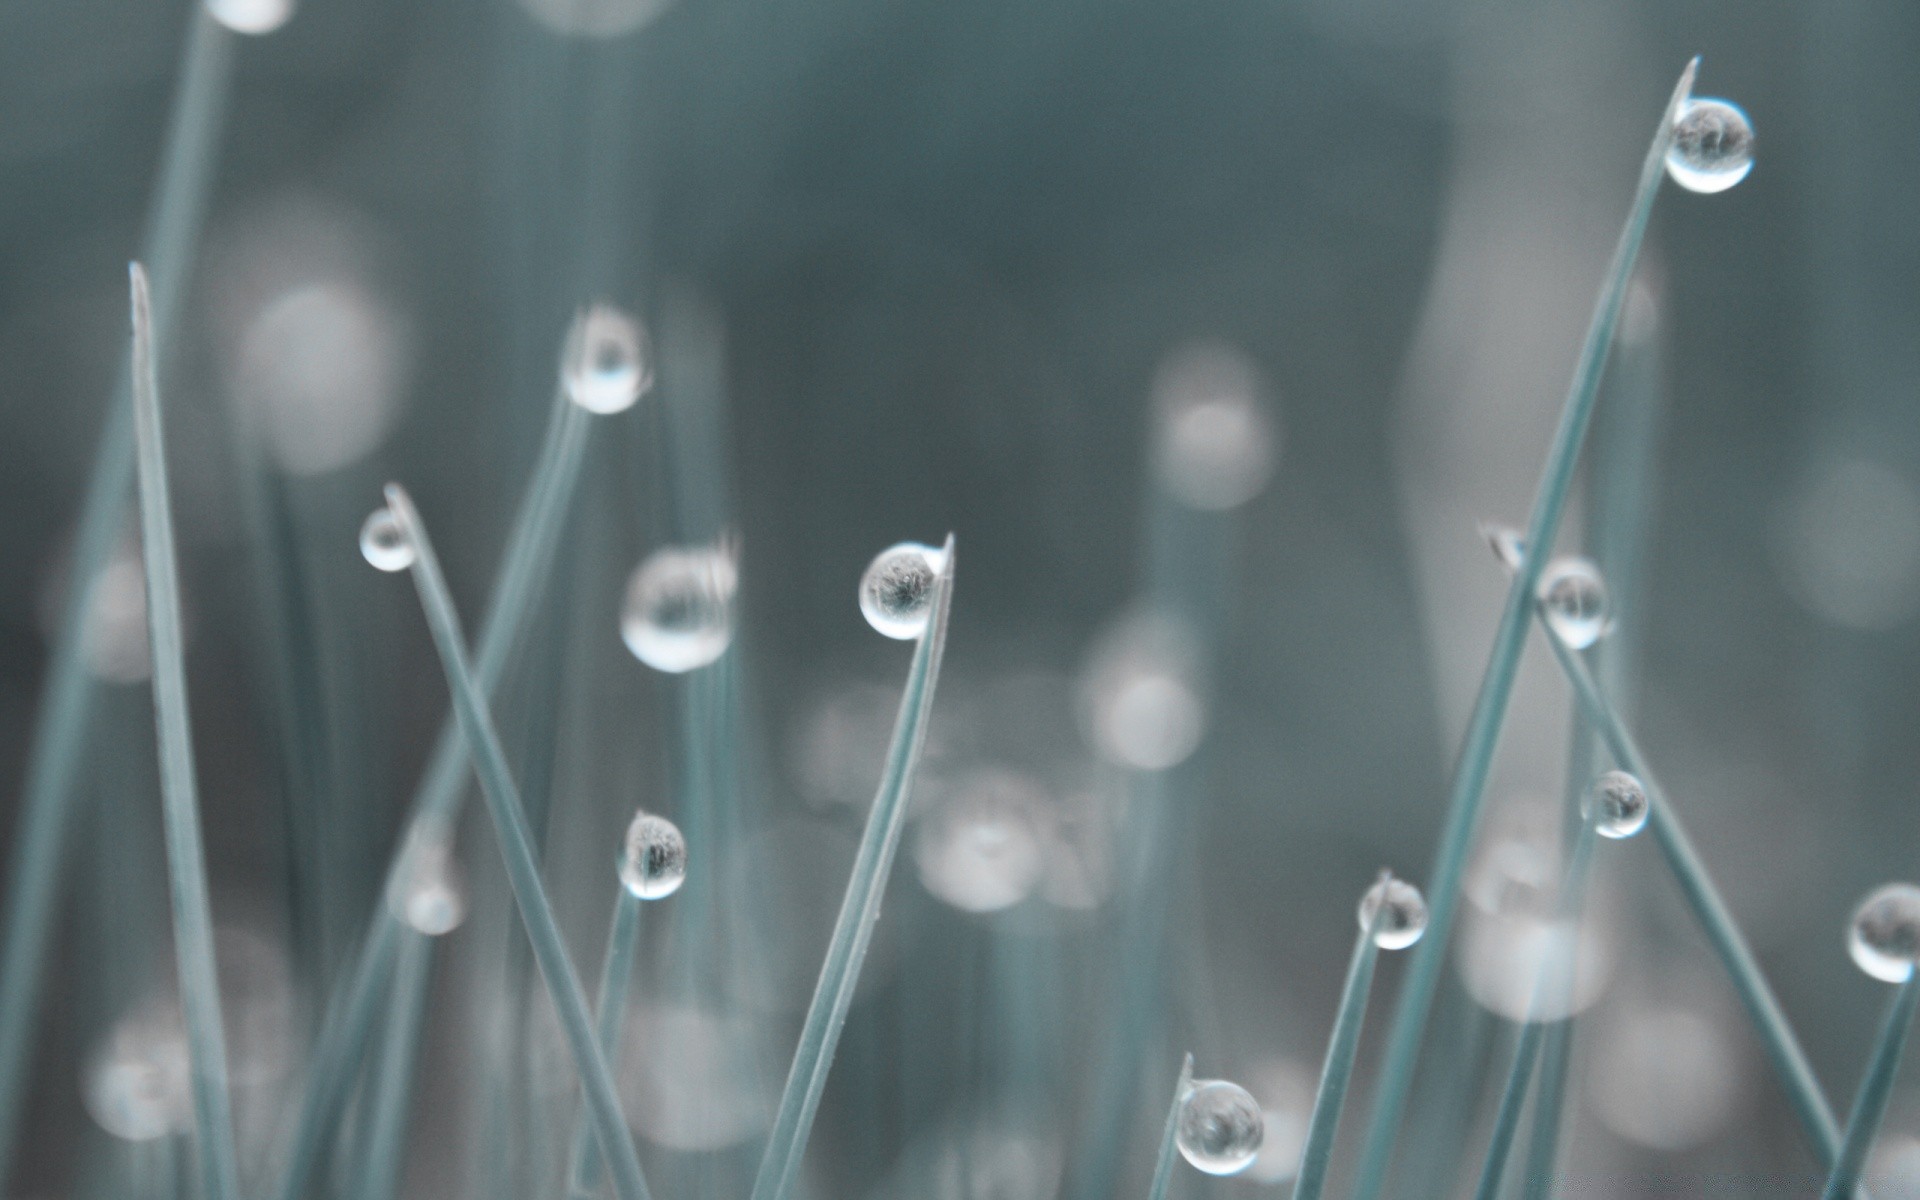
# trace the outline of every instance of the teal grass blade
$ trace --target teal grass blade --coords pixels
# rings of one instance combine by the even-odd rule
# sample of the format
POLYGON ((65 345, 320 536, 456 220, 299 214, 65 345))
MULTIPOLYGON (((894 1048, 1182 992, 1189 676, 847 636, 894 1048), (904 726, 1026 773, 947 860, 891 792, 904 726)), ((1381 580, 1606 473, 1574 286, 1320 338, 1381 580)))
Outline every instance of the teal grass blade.
POLYGON ((941 570, 935 582, 927 626, 918 643, 910 668, 878 792, 874 801, 753 1188, 751 1200, 785 1200, 791 1194, 831 1062, 878 915, 879 906, 902 831, 911 786, 924 741, 947 632, 955 561, 954 539, 950 534, 943 549, 941 570))
POLYGON ((1193 1086, 1193 1055, 1186 1054, 1164 1127, 1149 1193, 1149 1200, 1165 1200, 1177 1151, 1176 1146, 1179 1117, 1186 1099, 1193 1086))
POLYGON ((1857 1094, 1841 1147, 1823 1192, 1823 1200, 1841 1200, 1854 1192, 1885 1112, 1920 995, 1920 972, 1899 986, 1891 999, 1876 1043, 1857 1094))
MULTIPOLYGON (((596 1001, 596 1031, 603 1052, 610 1062, 618 1062, 618 1048, 626 1013, 628 991, 639 935, 642 901, 624 886, 620 886, 606 947, 596 1001)), ((600 1160, 592 1154, 591 1130, 583 1118, 576 1127, 569 1169, 569 1189, 575 1197, 592 1197, 600 1182, 600 1160)))
POLYGON ((1337 1127, 1352 1076, 1379 949, 1370 926, 1360 930, 1347 973, 1302 1152, 1293 1195, 1294 1200, 1319 1200, 1324 1190, 1335 1146, 1337 1127))

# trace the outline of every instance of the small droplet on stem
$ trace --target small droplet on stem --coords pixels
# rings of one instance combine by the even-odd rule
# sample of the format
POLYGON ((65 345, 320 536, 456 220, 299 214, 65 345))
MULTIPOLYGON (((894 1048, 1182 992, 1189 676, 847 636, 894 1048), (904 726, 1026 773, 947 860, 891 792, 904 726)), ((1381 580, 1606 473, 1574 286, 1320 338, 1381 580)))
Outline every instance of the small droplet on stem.
POLYGON ((381 571, 391 573, 405 570, 412 566, 416 557, 416 547, 389 508, 381 507, 368 516, 362 527, 359 538, 361 553, 368 563, 381 571))
POLYGON ((632 316, 609 304, 599 303, 579 311, 570 329, 562 359, 562 381, 569 398, 585 411, 603 415, 615 414, 632 406, 653 384, 652 348, 646 330, 632 316))
POLYGON ((1611 629, 1610 601, 1603 576, 1589 559, 1567 556, 1550 562, 1540 583, 1539 593, 1550 629, 1567 646, 1576 650, 1588 649, 1611 629))
POLYGON ((1909 979, 1920 956, 1920 887, 1905 883, 1892 883, 1883 886, 1867 896, 1855 911, 1849 925, 1848 948, 1857 966, 1868 975, 1885 982, 1900 983, 1909 979))
POLYGON ((621 634, 630 651, 644 664, 666 673, 684 673, 716 662, 730 646, 734 630, 734 602, 738 586, 738 571, 732 549, 723 546, 694 548, 668 547, 651 554, 630 576, 621 616, 621 634))
POLYGON ((1517 573, 1525 564, 1525 543, 1521 534, 1510 527, 1489 522, 1480 522, 1479 529, 1481 535, 1488 543, 1497 561, 1511 574, 1517 573))
POLYGON ((1582 810, 1585 819, 1594 823, 1595 831, 1601 836, 1613 839, 1623 839, 1635 835, 1646 825, 1650 812, 1649 797, 1641 781, 1631 773, 1612 769, 1598 776, 1588 788, 1583 798, 1582 810))
POLYGON ((1178 1118, 1175 1142, 1184 1158, 1198 1170, 1211 1175, 1232 1175, 1254 1163, 1264 1138, 1264 1115, 1257 1101, 1243 1086, 1224 1080, 1198 1080, 1183 1101, 1178 1118))
POLYGON ((620 882, 636 897, 643 900, 657 900, 673 894, 684 882, 687 870, 688 853, 683 834, 673 822, 644 811, 636 815, 627 829, 619 870, 620 882))
POLYGON ((261 36, 274 32, 288 22, 295 13, 295 0, 206 0, 207 11, 220 23, 236 33, 253 36, 261 36))
POLYGON ((1688 101, 1675 120, 1673 136, 1666 158, 1667 172, 1678 185, 1697 193, 1716 193, 1730 188, 1748 176, 1753 164, 1753 129, 1742 109, 1722 99, 1699 98, 1688 101))
POLYGON ((1383 870, 1378 880, 1363 896, 1358 909, 1358 923, 1381 949, 1398 950, 1410 947, 1420 940, 1428 924, 1428 911, 1422 895, 1416 887, 1383 870))
POLYGON ((942 551, 923 544, 903 541, 884 550, 871 561, 861 578, 858 595, 861 612, 871 627, 885 636, 898 640, 913 640, 926 629, 935 581, 944 565, 942 551))

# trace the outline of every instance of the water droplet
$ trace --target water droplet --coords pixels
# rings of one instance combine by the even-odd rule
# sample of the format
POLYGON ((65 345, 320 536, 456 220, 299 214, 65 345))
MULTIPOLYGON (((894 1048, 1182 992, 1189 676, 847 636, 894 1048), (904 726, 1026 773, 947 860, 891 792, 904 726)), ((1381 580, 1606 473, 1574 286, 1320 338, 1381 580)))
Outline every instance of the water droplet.
POLYGON ((1649 798, 1640 780, 1627 772, 1614 770, 1602 774, 1594 780, 1585 793, 1582 810, 1585 818, 1595 823, 1595 829, 1601 836, 1613 839, 1628 838, 1639 832, 1646 824, 1650 813, 1649 798))
POLYGON ((913 850, 923 883, 935 897, 968 912, 990 912, 1008 908, 1028 898, 1040 881, 1045 864, 1039 822, 1049 798, 1039 784, 1024 775, 998 769, 984 769, 955 783, 938 787, 918 821, 913 850))
POLYGON ((360 550, 367 563, 384 572, 398 572, 410 568, 416 559, 416 549, 396 518, 386 507, 374 511, 365 521, 360 532, 360 550))
POLYGON ((183 1031, 176 1015, 165 1006, 148 1004, 116 1022, 92 1055, 84 1077, 83 1100, 90 1115, 108 1134, 127 1141, 145 1141, 184 1131, 192 1125, 188 1091, 189 1064, 183 1031))
POLYGON ((1238 1084, 1222 1080, 1198 1080, 1182 1102, 1175 1136, 1182 1155, 1197 1169, 1211 1175, 1231 1175, 1248 1167, 1258 1155, 1264 1136, 1263 1113, 1254 1097, 1238 1084))
POLYGON ((451 831, 441 825, 423 824, 408 834, 408 844, 400 872, 395 877, 389 897, 394 911, 407 925, 428 936, 442 936, 460 926, 466 914, 463 874, 456 858, 451 831))
POLYGON ((1217 511, 1235 508, 1257 495, 1271 476, 1276 439, 1270 418, 1260 399, 1261 386, 1257 370, 1244 354, 1222 343, 1199 343, 1173 352, 1162 365, 1153 389, 1157 423, 1152 462, 1156 477, 1169 494, 1192 508, 1217 511))
POLYGON ((1887 982, 1904 982, 1912 975, 1915 963, 1920 960, 1920 888, 1903 882, 1883 886, 1867 896, 1854 913, 1849 927, 1848 948, 1856 964, 1868 975, 1887 982))
POLYGON ((944 564, 942 551, 919 543, 903 542, 881 551, 866 568, 859 585, 859 604, 863 616, 875 630, 888 637, 900 640, 910 640, 921 636, 929 619, 934 584, 944 564))
POLYGON ((1550 628, 1570 649, 1583 650, 1593 645, 1610 630, 1610 602, 1603 577, 1591 561, 1575 556, 1555 560, 1549 564, 1541 581, 1539 592, 1550 628))
POLYGON ((1081 686, 1082 719, 1094 748, 1108 761, 1137 770, 1165 770, 1187 759, 1197 749, 1205 731, 1207 713, 1200 673, 1200 654, 1190 633, 1180 624, 1164 617, 1138 615, 1123 619, 1101 636, 1094 648, 1081 686))
POLYGON ((295 10, 294 0, 206 0, 207 11, 219 22, 235 32, 247 35, 263 35, 273 32, 289 21, 295 10))
POLYGON ((1382 949, 1397 950, 1409 947, 1420 940, 1428 924, 1428 911, 1420 891, 1412 885, 1384 871, 1379 880, 1364 894, 1358 909, 1358 919, 1361 929, 1371 929, 1374 942, 1382 949))
POLYGON ((1676 119, 1672 142, 1666 157, 1667 172, 1680 186, 1697 193, 1716 193, 1734 186, 1749 174, 1753 161, 1753 129, 1742 109, 1722 99, 1701 98, 1688 101, 1676 119))
POLYGON ((652 348, 645 330, 634 318, 609 304, 596 304, 579 312, 571 326, 563 353, 562 381, 570 399, 582 408, 596 414, 614 414, 631 407, 653 384, 652 348))
POLYGON ((638 660, 662 672, 683 673, 714 663, 729 647, 734 633, 734 605, 739 575, 731 546, 705 548, 666 547, 650 555, 630 576, 621 618, 622 639, 638 660))
POLYGON ((621 882, 636 897, 643 900, 666 898, 679 889, 686 876, 688 852, 682 833, 674 823, 652 814, 641 811, 628 826, 619 871, 621 882))
POLYGON ((1524 565, 1525 555, 1525 541, 1520 532, 1509 527, 1488 522, 1480 522, 1479 527, 1480 534, 1488 543, 1497 561, 1511 574, 1519 572, 1524 565))

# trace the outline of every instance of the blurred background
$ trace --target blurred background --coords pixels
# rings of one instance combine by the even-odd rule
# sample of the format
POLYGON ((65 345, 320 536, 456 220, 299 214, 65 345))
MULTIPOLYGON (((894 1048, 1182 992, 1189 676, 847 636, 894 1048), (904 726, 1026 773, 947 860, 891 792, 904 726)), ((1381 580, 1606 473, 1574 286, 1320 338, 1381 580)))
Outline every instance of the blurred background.
MULTIPOLYGON (((1920 170, 1920 10, 1904 4, 1510 3, 1503 0, 990 0, 943 6, 900 0, 308 0, 282 24, 271 4, 224 0, 230 58, 199 232, 172 249, 163 362, 203 801, 247 1178, 270 1179, 321 1010, 359 939, 447 700, 411 587, 361 561, 357 532, 390 478, 412 489, 474 630, 553 403, 561 339, 582 304, 615 303, 648 327, 656 384, 629 412, 596 419, 565 538, 496 710, 532 804, 563 929, 591 988, 612 909, 619 835, 637 806, 678 820, 692 847, 688 887, 646 911, 620 1088, 658 1196, 744 1196, 869 804, 910 651, 862 622, 855 584, 883 546, 958 537, 952 632, 916 805, 806 1163, 809 1195, 1018 1200, 1141 1194, 1180 1054, 1251 1089, 1267 1113, 1266 1154, 1237 1180, 1179 1174, 1175 1194, 1280 1195, 1290 1178, 1354 931, 1354 904, 1382 865, 1424 884, 1453 766, 1507 582, 1478 524, 1523 525, 1576 353, 1662 104, 1688 55, 1705 54, 1697 92, 1743 105, 1758 134, 1752 177, 1721 196, 1663 187, 1561 550, 1590 550, 1613 582, 1615 633, 1595 653, 1843 1113, 1886 993, 1848 962, 1842 930, 1866 890, 1914 871, 1920 766, 1920 230, 1907 211, 1920 170), (731 648, 714 667, 662 675, 622 647, 622 594, 648 553, 737 537, 740 588, 731 648)), ((185 2, 71 1, 0 9, 0 776, 13 830, 94 449, 126 365, 125 262, 142 251, 196 10, 185 2)), ((173 988, 137 537, 130 524, 82 636, 91 708, 10 1189, 20 1195, 169 1195, 180 1126, 116 1123, 100 1070, 173 988)), ((1806 1192, 1818 1171, 1724 979, 1650 843, 1602 846, 1587 923, 1561 1174, 1564 1195, 1806 1192)), ((1471 1186, 1544 917, 1575 741, 1565 686, 1536 634, 1515 697, 1391 1195, 1448 1196, 1471 1186)), ((476 805, 460 833, 472 914, 436 956, 399 1191, 424 1197, 551 1192, 574 1120, 573 1083, 476 805)), ((1898 1093, 1871 1175, 1879 1196, 1920 1195, 1920 1083, 1898 1093)), ((1385 958, 1334 1180, 1347 1179, 1401 957, 1385 958)))

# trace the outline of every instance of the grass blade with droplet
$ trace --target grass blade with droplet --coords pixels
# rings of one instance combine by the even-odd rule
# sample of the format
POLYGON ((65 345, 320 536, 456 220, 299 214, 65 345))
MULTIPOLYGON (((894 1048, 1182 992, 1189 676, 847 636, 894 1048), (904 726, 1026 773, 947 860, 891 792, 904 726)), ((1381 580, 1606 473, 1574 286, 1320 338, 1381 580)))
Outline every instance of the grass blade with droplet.
MULTIPOLYGON (((638 939, 642 902, 623 885, 619 887, 613 920, 610 927, 596 999, 596 1023, 600 1046, 610 1062, 618 1062, 618 1047, 626 1013, 626 1000, 638 939)), ((568 1184, 574 1197, 592 1197, 600 1183, 600 1160, 594 1156, 589 1127, 583 1118, 575 1131, 568 1184)))
POLYGON ((461 732, 470 747, 515 899, 581 1081, 600 1146, 610 1168, 616 1195, 622 1200, 648 1200, 649 1194, 608 1062, 600 1050, 583 987, 567 951, 542 880, 525 814, 482 689, 467 656, 459 619, 426 530, 405 491, 396 484, 386 486, 387 505, 417 553, 411 571, 448 682, 461 732))
POLYGON ((1311 1115, 1296 1178, 1294 1200, 1319 1200, 1328 1175, 1340 1116, 1352 1075, 1379 948, 1369 927, 1361 929, 1347 973, 1311 1115))
POLYGON ((1823 1200, 1840 1200, 1854 1192, 1885 1112, 1920 995, 1920 972, 1901 984, 1891 999, 1881 1029, 1855 1099, 1842 1144, 1823 1193, 1823 1200))
POLYGON ((944 546, 941 570, 935 582, 927 624, 911 662, 882 778, 867 823, 752 1192, 752 1200, 785 1200, 790 1195, 871 935, 904 821, 911 784, 923 744, 947 632, 955 558, 954 540, 950 534, 944 546))
POLYGON ((1697 57, 1686 66, 1663 113, 1643 163, 1636 192, 1581 350, 1535 498, 1526 535, 1527 552, 1511 583, 1478 695, 1469 720, 1430 879, 1428 932, 1413 954, 1392 1021, 1373 1112, 1362 1153, 1356 1200, 1375 1200, 1384 1185, 1433 996, 1444 962, 1461 880, 1525 640, 1536 587, 1555 538, 1617 323, 1662 175, 1675 116, 1688 97, 1698 65, 1697 57))
POLYGON ((177 569, 147 278, 137 262, 130 267, 133 333, 132 386, 139 499, 165 836, 179 986, 189 1052, 192 1101, 203 1186, 211 1200, 238 1200, 238 1176, 209 892, 202 839, 186 685, 177 569))
POLYGON ((1179 1118, 1185 1100, 1193 1085, 1193 1056, 1189 1053, 1185 1057, 1164 1127, 1149 1193, 1149 1200, 1165 1200, 1177 1151, 1176 1147, 1179 1118))

